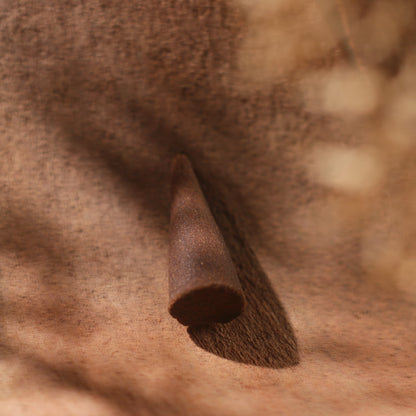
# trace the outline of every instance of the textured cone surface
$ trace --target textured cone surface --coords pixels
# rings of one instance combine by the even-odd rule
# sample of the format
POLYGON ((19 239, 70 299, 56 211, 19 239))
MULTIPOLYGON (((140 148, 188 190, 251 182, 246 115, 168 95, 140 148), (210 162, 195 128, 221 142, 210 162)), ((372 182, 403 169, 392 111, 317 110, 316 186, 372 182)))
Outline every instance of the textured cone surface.
POLYGON ((244 308, 244 299, 241 287, 236 272, 226 245, 205 199, 187 156, 179 155, 173 160, 172 169, 172 190, 170 232, 169 277, 170 304, 169 313, 184 325, 195 325, 216 322, 227 322, 238 316, 244 308))

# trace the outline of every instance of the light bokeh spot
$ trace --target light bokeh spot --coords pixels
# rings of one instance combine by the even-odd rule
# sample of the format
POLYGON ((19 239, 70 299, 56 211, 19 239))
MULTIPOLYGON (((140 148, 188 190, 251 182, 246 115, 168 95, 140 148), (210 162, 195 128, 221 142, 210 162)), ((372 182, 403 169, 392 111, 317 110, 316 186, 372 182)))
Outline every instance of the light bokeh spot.
POLYGON ((342 191, 351 192, 363 192, 368 191, 375 187, 380 181, 383 171, 383 167, 381 162, 374 150, 365 148, 349 148, 336 145, 321 145, 316 147, 312 153, 311 162, 309 166, 311 175, 316 181, 322 185, 342 191))

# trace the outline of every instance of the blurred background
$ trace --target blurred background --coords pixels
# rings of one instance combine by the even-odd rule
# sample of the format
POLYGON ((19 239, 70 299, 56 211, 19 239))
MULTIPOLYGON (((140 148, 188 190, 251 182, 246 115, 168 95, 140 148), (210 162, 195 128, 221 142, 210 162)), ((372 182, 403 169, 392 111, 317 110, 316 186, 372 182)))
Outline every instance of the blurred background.
POLYGON ((416 84, 415 2, 407 0, 391 1, 347 0, 266 0, 258 1, 240 0, 247 13, 248 29, 239 58, 242 77, 246 80, 245 87, 254 89, 266 85, 272 85, 278 80, 295 86, 308 112, 341 122, 340 131, 348 131, 357 138, 346 145, 336 134, 326 140, 313 142, 304 156, 305 169, 312 180, 333 191, 331 197, 300 212, 298 225, 312 237, 311 244, 333 245, 335 235, 347 227, 356 227, 361 234, 360 245, 362 266, 367 278, 391 290, 395 288, 408 293, 413 300, 416 295, 416 84))

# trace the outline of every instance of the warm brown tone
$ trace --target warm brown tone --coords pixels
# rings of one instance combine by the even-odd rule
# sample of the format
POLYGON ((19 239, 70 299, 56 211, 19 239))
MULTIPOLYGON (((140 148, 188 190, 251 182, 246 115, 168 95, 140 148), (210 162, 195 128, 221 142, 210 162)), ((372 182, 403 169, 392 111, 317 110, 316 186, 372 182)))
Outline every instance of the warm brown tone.
POLYGON ((230 323, 188 327, 188 332, 195 344, 212 353, 224 358, 242 363, 277 369, 299 365, 299 356, 297 344, 293 329, 289 322, 285 311, 249 242, 249 238, 244 230, 242 219, 238 216, 236 206, 228 206, 226 198, 218 193, 216 186, 208 181, 203 181, 204 192, 208 199, 215 218, 222 232, 234 263, 245 295, 246 304, 244 313, 230 323))
POLYGON ((414 119, 416 100, 415 76, 414 1, 390 0, 257 0, 12 0, 0 2, 0 410, 2 416, 276 416, 414 416, 416 411, 415 251, 416 221, 414 119), (168 314, 169 187, 171 159, 180 152, 188 155, 235 265, 247 303, 244 314, 229 323, 186 329, 168 314), (342 20, 348 23, 349 43, 343 39, 342 20), (346 7, 343 20, 336 14, 338 2, 346 7), (358 54, 361 71, 349 57, 358 54))
POLYGON ((184 325, 197 325, 218 322, 227 322, 238 316, 244 308, 244 296, 229 253, 222 236, 211 213, 188 158, 184 155, 177 155, 172 162, 170 226, 169 277, 169 293, 170 297, 169 312, 184 325))

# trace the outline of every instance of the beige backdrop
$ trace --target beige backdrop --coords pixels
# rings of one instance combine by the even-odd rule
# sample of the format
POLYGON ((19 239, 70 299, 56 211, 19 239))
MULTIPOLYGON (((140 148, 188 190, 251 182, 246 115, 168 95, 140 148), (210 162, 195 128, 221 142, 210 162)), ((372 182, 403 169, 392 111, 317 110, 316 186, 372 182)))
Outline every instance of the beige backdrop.
POLYGON ((413 1, 331 1, 167 0, 1 0, 0 5, 0 415, 40 415, 227 415, 414 415, 416 411, 416 255, 416 170, 414 136, 416 105, 413 1), (194 165, 237 268, 250 306, 244 315, 230 324, 186 329, 167 314, 167 264, 169 209, 169 164, 177 152, 186 152, 194 165))

